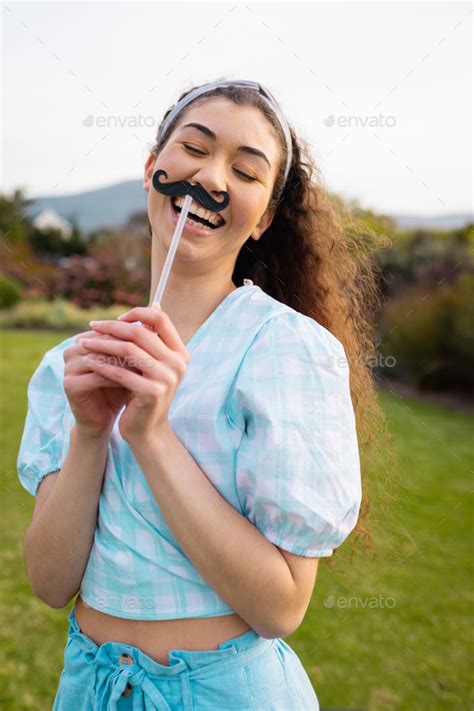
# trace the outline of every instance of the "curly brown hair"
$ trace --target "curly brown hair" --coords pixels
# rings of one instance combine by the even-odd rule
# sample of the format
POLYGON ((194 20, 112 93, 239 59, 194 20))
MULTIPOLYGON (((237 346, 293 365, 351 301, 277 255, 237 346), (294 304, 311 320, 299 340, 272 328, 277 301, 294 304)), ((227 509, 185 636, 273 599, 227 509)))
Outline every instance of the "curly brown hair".
MULTIPOLYGON (((261 95, 252 89, 232 86, 216 88, 192 101, 177 116, 161 137, 160 130, 172 107, 164 115, 150 152, 157 157, 166 143, 178 120, 182 120, 188 110, 214 97, 223 97, 241 106, 255 107, 260 110, 276 132, 280 145, 280 165, 267 209, 276 209, 273 221, 257 242, 249 237, 238 254, 232 277, 233 284, 239 286, 247 276, 271 297, 312 318, 331 332, 343 345, 349 366, 351 395, 355 413, 361 461, 363 492, 359 520, 351 536, 352 542, 362 541, 365 552, 374 552, 374 539, 366 521, 369 511, 368 487, 383 510, 384 520, 392 518, 390 502, 396 500, 397 477, 393 444, 368 364, 373 361, 376 350, 374 325, 381 303, 378 272, 370 253, 377 249, 376 234, 367 239, 366 231, 338 198, 329 194, 323 187, 321 176, 305 140, 296 137, 294 129, 290 126, 293 154, 287 181, 283 184, 287 151, 284 136, 276 116, 261 95)), ((196 87, 192 87, 180 95, 179 101, 196 87)), ((153 230, 148 222, 150 237, 153 230)))

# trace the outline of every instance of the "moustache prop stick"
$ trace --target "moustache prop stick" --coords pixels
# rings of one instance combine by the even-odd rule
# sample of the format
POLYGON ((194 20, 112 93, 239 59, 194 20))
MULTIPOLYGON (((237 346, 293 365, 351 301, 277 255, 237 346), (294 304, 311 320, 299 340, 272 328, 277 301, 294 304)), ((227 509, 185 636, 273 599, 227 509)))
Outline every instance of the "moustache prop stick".
MULTIPOLYGON (((166 179, 167 173, 163 170, 157 170, 152 177, 152 183, 154 188, 159 192, 167 196, 179 196, 184 195, 185 199, 165 261, 158 285, 152 301, 151 306, 155 308, 160 305, 175 255, 191 203, 193 198, 207 209, 215 211, 219 211, 225 208, 228 204, 230 199, 228 194, 225 190, 218 193, 223 196, 222 201, 218 202, 201 186, 192 184, 185 180, 164 183, 160 181, 160 176, 164 175, 166 179)), ((135 323, 150 329, 152 328, 137 320, 135 323)))
POLYGON ((219 211, 225 208, 229 202, 229 195, 225 190, 217 194, 224 196, 221 201, 217 201, 200 185, 196 184, 192 184, 185 180, 164 183, 159 181, 162 174, 166 179, 167 173, 163 170, 157 170, 154 174, 152 180, 153 187, 159 192, 167 196, 178 196, 185 195, 185 199, 164 264, 162 272, 151 306, 160 305, 175 255, 188 213, 193 198, 205 208, 214 211, 219 211))

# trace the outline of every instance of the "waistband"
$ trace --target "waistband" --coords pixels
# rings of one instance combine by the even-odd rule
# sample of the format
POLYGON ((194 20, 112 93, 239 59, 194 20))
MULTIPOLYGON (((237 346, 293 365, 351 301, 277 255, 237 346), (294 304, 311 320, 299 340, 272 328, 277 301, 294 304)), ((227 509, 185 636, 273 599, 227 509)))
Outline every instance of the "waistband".
POLYGON ((174 649, 169 651, 169 666, 159 663, 137 647, 125 643, 112 641, 103 643, 99 646, 90 638, 82 632, 77 622, 73 607, 69 614, 68 644, 72 641, 81 647, 86 661, 93 664, 115 667, 127 672, 126 676, 130 677, 137 673, 164 677, 168 679, 177 678, 185 673, 187 677, 204 679, 248 663, 266 652, 277 643, 277 638, 263 638, 252 629, 243 634, 220 643, 217 650, 184 650, 174 649), (123 661, 124 655, 128 655, 126 665, 123 661))

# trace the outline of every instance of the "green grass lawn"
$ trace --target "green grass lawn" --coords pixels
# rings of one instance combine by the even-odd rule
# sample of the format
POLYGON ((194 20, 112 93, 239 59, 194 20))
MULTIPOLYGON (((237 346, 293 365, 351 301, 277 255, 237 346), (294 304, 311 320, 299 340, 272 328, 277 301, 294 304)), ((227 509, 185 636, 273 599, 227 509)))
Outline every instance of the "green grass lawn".
MULTIPOLYGON (((383 392, 379 395, 395 438, 403 478, 396 518, 410 531, 413 541, 398 540, 375 507, 374 518, 382 521, 375 530, 378 552, 376 558, 357 553, 351 563, 339 563, 341 571, 335 574, 320 564, 314 595, 303 624, 286 640, 300 657, 314 685, 322 708, 371 710, 382 709, 412 709, 418 711, 441 709, 472 709, 474 701, 471 688, 472 612, 472 511, 469 500, 473 472, 472 417, 383 392)), ((50 710, 62 667, 68 613, 74 602, 64 609, 50 609, 31 593, 22 556, 22 541, 35 501, 18 483, 16 459, 25 416, 27 383, 45 351, 72 333, 2 331, 2 404, 0 433, 3 456, 2 479, 2 569, 0 599, 0 707, 6 711, 29 709, 50 710)))

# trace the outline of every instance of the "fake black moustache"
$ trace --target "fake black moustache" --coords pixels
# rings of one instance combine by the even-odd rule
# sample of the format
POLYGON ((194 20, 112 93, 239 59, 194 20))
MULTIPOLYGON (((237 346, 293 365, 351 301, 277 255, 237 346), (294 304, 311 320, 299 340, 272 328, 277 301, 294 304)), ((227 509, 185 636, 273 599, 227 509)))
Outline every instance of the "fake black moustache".
POLYGON ((223 200, 219 202, 214 199, 201 185, 196 184, 192 184, 185 180, 170 182, 160 182, 160 176, 163 175, 167 178, 167 173, 163 170, 157 170, 154 174, 152 178, 153 187, 159 192, 168 196, 179 196, 188 194, 205 208, 214 211, 219 211, 225 208, 228 204, 230 199, 228 194, 225 190, 217 193, 223 196, 223 200))

